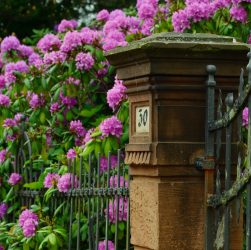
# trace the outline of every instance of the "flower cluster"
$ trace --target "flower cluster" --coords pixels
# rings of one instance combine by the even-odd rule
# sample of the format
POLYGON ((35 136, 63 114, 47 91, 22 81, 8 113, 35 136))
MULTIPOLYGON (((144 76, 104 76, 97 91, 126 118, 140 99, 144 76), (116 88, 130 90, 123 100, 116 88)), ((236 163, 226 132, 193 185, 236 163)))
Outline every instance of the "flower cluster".
POLYGON ((30 210, 26 209, 20 214, 19 219, 19 226, 22 228, 24 236, 28 238, 31 237, 35 236, 36 228, 38 224, 38 217, 35 213, 30 210))
MULTIPOLYGON (((103 172, 108 170, 108 159, 106 157, 102 156, 100 159, 100 172, 103 172)), ((115 155, 111 155, 110 158, 110 169, 116 168, 118 163, 117 156, 115 155)))
POLYGON ((107 102, 109 106, 110 107, 114 110, 119 106, 121 102, 127 98, 127 94, 126 96, 125 92, 127 88, 123 85, 123 81, 119 80, 116 77, 115 82, 115 83, 112 89, 110 89, 107 93, 107 102))
POLYGON ((44 180, 43 184, 45 188, 49 188, 57 186, 58 181, 60 177, 58 174, 54 173, 48 173, 44 180))
POLYGON ((12 186, 14 186, 18 184, 22 181, 22 176, 20 174, 16 173, 12 173, 9 178, 8 181, 8 183, 12 186))
POLYGON ((105 241, 100 241, 98 245, 98 250, 107 250, 105 249, 110 250, 115 250, 115 246, 113 242, 109 240, 108 239, 108 243, 107 241, 108 248, 106 248, 106 241, 104 240, 105 241))
POLYGON ((103 136, 107 136, 112 135, 118 137, 119 139, 122 134, 122 131, 123 129, 121 121, 115 116, 113 116, 111 117, 106 119, 100 124, 99 128, 102 133, 103 136))
POLYGON ((79 184, 77 176, 74 176, 74 175, 70 173, 67 173, 63 175, 59 178, 57 185, 57 189, 58 187, 59 192, 63 192, 65 193, 69 191, 72 187, 72 183, 74 188, 78 188, 79 186, 79 184))
POLYGON ((6 203, 4 203, 4 202, 0 204, 0 219, 3 219, 5 215, 7 212, 8 207, 6 203))
POLYGON ((105 210, 105 214, 108 215, 109 221, 114 224, 115 222, 116 224, 116 211, 118 208, 118 221, 127 221, 128 206, 128 202, 127 198, 119 197, 118 196, 114 201, 110 201, 109 204, 108 214, 106 208, 105 210), (119 204, 117 208, 117 198, 118 200, 118 204, 119 204))

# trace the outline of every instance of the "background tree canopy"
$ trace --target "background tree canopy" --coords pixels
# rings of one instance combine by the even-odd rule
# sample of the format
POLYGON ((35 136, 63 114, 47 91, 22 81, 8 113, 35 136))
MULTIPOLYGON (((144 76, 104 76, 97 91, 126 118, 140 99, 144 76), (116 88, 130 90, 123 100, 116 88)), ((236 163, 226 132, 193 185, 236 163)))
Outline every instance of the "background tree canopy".
POLYGON ((80 19, 84 23, 90 21, 93 14, 104 8, 110 10, 125 8, 135 4, 136 0, 91 0, 39 0, 41 1, 33 0, 0 0, 0 37, 3 37, 12 33, 15 33, 20 39, 30 35, 32 33, 32 29, 37 29, 48 28, 53 29, 54 25, 58 23, 63 19, 80 19))

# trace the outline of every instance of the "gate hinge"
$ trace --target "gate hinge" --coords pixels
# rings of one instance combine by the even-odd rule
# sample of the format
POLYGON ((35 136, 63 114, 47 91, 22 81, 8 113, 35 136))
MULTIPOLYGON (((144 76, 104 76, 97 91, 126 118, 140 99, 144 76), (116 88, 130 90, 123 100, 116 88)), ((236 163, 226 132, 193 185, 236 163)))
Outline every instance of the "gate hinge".
POLYGON ((194 164, 196 169, 199 170, 204 170, 209 169, 207 170, 214 169, 215 167, 215 160, 214 158, 198 157, 197 159, 196 157, 194 164))

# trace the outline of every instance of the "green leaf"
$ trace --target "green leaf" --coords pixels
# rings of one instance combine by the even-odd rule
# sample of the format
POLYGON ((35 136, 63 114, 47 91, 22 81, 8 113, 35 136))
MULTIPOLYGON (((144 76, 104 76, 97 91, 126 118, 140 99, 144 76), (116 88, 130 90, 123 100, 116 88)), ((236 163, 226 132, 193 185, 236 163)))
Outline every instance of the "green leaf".
POLYGON ((98 159, 98 155, 102 153, 101 150, 102 150, 101 147, 100 143, 97 143, 96 141, 95 146, 95 155, 96 159, 98 159))
POLYGON ((34 182, 30 183, 27 183, 23 185, 23 187, 31 189, 41 189, 43 186, 43 182, 34 182))
POLYGON ((91 107, 82 110, 79 115, 84 117, 88 117, 89 118, 93 116, 102 109, 103 105, 99 105, 93 108, 89 108, 91 107))
POLYGON ((106 157, 108 157, 109 152, 113 151, 112 150, 112 145, 108 137, 105 142, 104 151, 106 157))
POLYGON ((13 193, 13 189, 14 190, 12 186, 11 188, 6 196, 4 200, 5 203, 9 201, 10 200, 13 193))
POLYGON ((46 120, 46 116, 44 112, 42 111, 40 114, 39 119, 42 124, 44 124, 46 120))
POLYGON ((47 202, 52 195, 57 189, 56 189, 53 187, 52 187, 48 189, 44 195, 45 201, 47 202))
POLYGON ((28 241, 27 243, 26 241, 23 245, 23 250, 29 250, 30 249, 28 241))
POLYGON ((88 157, 95 148, 95 145, 92 141, 90 144, 86 145, 86 148, 85 146, 84 150, 80 155, 84 157, 88 157))
POLYGON ((125 224, 122 222, 120 222, 118 226, 119 228, 119 230, 123 231, 125 228, 125 224))
POLYGON ((65 204, 65 202, 64 202, 58 207, 57 208, 55 211, 53 216, 56 217, 56 216, 61 209, 62 209, 65 204))
POLYGON ((48 237, 49 241, 52 246, 55 246, 57 243, 56 235, 53 233, 49 234, 48 237))
POLYGON ((111 232, 114 233, 115 233, 115 224, 112 224, 111 227, 111 232))

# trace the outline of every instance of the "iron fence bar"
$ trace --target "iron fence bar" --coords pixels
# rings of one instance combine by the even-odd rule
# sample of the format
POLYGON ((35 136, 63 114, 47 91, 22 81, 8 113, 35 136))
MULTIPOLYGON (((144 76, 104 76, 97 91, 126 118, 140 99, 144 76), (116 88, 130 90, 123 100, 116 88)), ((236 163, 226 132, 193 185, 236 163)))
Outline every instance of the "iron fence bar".
MULTIPOLYGON (((95 250, 98 250, 99 246, 99 224, 100 208, 100 196, 97 196, 97 203, 96 220, 96 241, 95 250)), ((98 153, 97 170, 97 188, 100 189, 100 153, 98 153)))
MULTIPOLYGON (((105 233, 105 250, 109 250, 108 247, 108 235, 109 219, 109 199, 107 196, 106 201, 106 216, 105 233)), ((108 160, 107 177, 107 186, 109 190, 110 187, 110 174, 111 158, 111 154, 109 151, 108 156, 108 160)))
MULTIPOLYGON (((209 124, 214 121, 214 113, 215 91, 215 87, 216 83, 214 78, 216 70, 216 67, 213 65, 208 65, 207 67, 208 79, 206 83, 207 89, 207 104, 206 119, 205 134, 206 146, 205 150, 206 156, 206 160, 214 160, 214 134, 209 129, 209 124)), ((205 212, 206 219, 205 228, 205 250, 213 250, 213 209, 207 206, 206 202, 209 194, 213 194, 214 190, 214 169, 205 169, 205 207, 206 211, 205 212)))
MULTIPOLYGON (((251 181, 250 181, 247 186, 247 195, 246 214, 246 249, 249 250, 251 249, 251 181)), ((248 117, 248 140, 247 142, 248 146, 248 150, 247 154, 248 160, 247 167, 250 171, 251 169, 251 96, 249 96, 248 103, 248 108, 249 112, 248 117)), ((247 66, 248 74, 248 85, 251 86, 251 50, 248 54, 249 62, 247 66)))
MULTIPOLYGON (((80 217, 81 203, 81 199, 79 196, 77 200, 78 201, 77 208, 77 212, 78 216, 77 221, 77 250, 80 250, 80 217)), ((79 177, 79 187, 81 190, 82 186, 82 163, 83 165, 82 160, 83 162, 82 156, 80 156, 80 168, 79 172, 80 170, 79 177)))
MULTIPOLYGON (((225 163, 226 161, 225 168, 225 190, 229 190, 231 186, 231 153, 232 133, 232 124, 228 124, 230 125, 226 128, 226 152, 225 163)), ((224 209, 224 250, 229 250, 230 248, 230 206, 228 203, 224 209)), ((227 112, 232 108, 233 102, 233 94, 231 93, 229 94, 228 94, 226 98, 226 102, 227 112)))
MULTIPOLYGON (((216 194, 219 195, 220 195, 221 191, 221 178, 219 162, 220 162, 220 157, 222 142, 222 131, 220 128, 216 133, 216 194)), ((218 102, 217 111, 217 119, 221 119, 222 117, 222 109, 223 105, 222 98, 222 93, 220 89, 219 90, 218 102)), ((220 222, 220 211, 217 209, 215 213, 215 225, 218 225, 220 222)))
MULTIPOLYGON (((89 250, 92 250, 92 243, 93 245, 92 238, 92 223, 90 211, 91 209, 90 199, 90 195, 88 195, 88 205, 87 203, 88 209, 88 233, 89 239, 88 237, 89 241, 89 250)), ((89 158, 89 164, 88 181, 88 188, 90 191, 91 186, 91 182, 92 166, 92 156, 90 153, 89 158)))
MULTIPOLYGON (((115 249, 119 248, 118 247, 118 229, 119 213, 119 205, 120 199, 119 195, 116 195, 116 216, 115 233, 115 249)), ((117 187, 119 190, 120 186, 120 150, 118 150, 117 155, 117 169, 118 167, 117 176, 117 187)), ((113 185, 114 187, 114 182, 113 185)), ((122 210, 123 212, 123 209, 122 210)))

